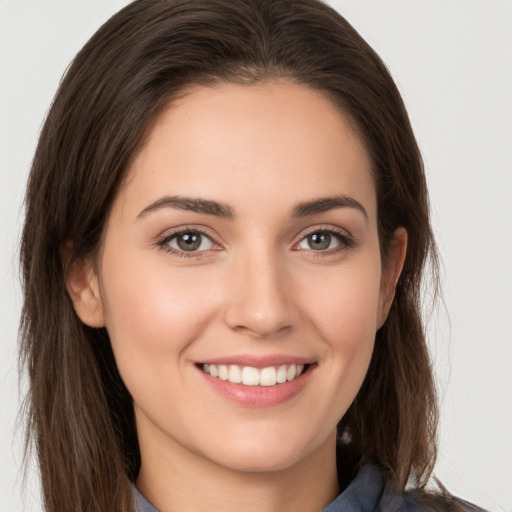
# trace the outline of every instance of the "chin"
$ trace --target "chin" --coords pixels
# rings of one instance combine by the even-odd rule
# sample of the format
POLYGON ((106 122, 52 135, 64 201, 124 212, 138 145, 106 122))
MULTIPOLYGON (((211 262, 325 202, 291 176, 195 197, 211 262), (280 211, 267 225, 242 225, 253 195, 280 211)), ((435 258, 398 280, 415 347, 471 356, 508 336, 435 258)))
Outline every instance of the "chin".
POLYGON ((215 453, 210 453, 208 458, 217 465, 222 466, 233 471, 252 473, 258 472, 263 473, 283 471, 294 467, 307 459, 311 452, 315 451, 321 446, 313 446, 309 443, 300 442, 289 435, 286 440, 270 436, 245 438, 239 441, 232 439, 228 446, 222 445, 222 443, 216 444, 215 453))
POLYGON ((278 453, 259 447, 258 450, 250 451, 248 450, 241 453, 232 453, 227 456, 219 457, 219 465, 236 472, 245 473, 265 473, 283 471, 295 466, 301 459, 301 455, 299 452, 291 453, 278 453))

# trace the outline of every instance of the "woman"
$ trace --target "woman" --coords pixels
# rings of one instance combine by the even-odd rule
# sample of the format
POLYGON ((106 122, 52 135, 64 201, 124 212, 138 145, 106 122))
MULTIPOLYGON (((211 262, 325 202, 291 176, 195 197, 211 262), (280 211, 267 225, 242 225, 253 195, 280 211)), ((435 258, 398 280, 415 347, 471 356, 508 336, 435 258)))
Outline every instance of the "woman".
POLYGON ((436 270, 436 253, 429 222, 427 193, 420 155, 399 93, 380 59, 338 13, 314 0, 197 1, 138 0, 108 21, 78 54, 62 82, 42 132, 27 191, 27 210, 21 250, 25 291, 22 326, 23 352, 31 380, 29 432, 37 447, 46 509, 71 511, 236 510, 422 510, 464 510, 463 502, 423 491, 435 461, 436 402, 419 310, 421 273, 428 259, 436 270))

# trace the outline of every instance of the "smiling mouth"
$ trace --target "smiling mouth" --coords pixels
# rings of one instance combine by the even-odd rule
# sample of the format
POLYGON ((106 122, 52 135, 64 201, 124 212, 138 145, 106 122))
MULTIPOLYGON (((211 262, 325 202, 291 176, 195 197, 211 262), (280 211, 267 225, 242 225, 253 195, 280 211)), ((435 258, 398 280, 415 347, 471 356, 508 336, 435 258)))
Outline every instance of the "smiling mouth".
POLYGON ((308 370, 311 364, 286 364, 261 368, 257 368, 249 366, 213 364, 200 364, 199 367, 203 372, 208 374, 213 377, 236 384, 241 384, 247 386, 257 386, 270 387, 274 386, 295 380, 308 370))

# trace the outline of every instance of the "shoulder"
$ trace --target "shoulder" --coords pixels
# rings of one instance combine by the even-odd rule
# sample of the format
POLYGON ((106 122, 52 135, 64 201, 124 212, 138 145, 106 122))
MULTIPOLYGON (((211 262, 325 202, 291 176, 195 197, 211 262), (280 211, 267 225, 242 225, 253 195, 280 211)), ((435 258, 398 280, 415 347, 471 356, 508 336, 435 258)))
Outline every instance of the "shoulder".
POLYGON ((453 496, 442 487, 436 491, 421 489, 412 489, 399 494, 394 493, 386 484, 386 480, 383 474, 376 466, 366 465, 360 468, 355 477, 340 495, 329 505, 322 512, 485 512, 485 511, 459 498, 453 496))
POLYGON ((136 512, 158 512, 157 509, 152 506, 142 495, 134 485, 132 485, 132 490, 134 499, 135 507, 136 512))
POLYGON ((450 494, 444 489, 437 491, 418 489, 414 489, 397 496, 386 490, 381 500, 383 506, 377 510, 380 512, 458 512, 487 512, 475 505, 450 494))

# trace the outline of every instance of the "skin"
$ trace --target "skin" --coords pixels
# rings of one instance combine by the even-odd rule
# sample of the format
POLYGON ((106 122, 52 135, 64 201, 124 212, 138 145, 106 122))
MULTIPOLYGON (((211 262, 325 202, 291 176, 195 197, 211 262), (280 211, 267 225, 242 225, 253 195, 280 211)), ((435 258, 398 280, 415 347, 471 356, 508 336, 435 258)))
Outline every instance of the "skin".
POLYGON ((386 319, 405 254, 406 233, 398 229, 383 266, 378 241, 376 196, 368 153, 348 122, 323 95, 304 86, 280 81, 248 86, 225 84, 214 87, 195 87, 159 115, 131 166, 126 180, 114 202, 106 228, 95 275, 91 261, 78 261, 69 276, 68 288, 80 318, 90 326, 106 326, 123 380, 133 396, 142 460, 137 487, 159 511, 194 510, 320 510, 338 494, 335 455, 335 428, 360 388, 368 368, 376 331, 386 319), (297 397, 272 407, 245 407, 220 395, 207 383, 195 363, 240 354, 260 356, 283 354, 315 361, 306 384, 297 397), (166 195, 218 201, 232 209, 232 218, 168 207, 146 209, 166 195), (298 203, 337 195, 349 197, 364 209, 348 205, 302 216, 291 215, 298 203), (202 230, 207 236, 199 250, 184 257, 175 239, 168 240, 176 228, 202 230), (306 235, 335 229, 329 249, 311 248, 306 235))

